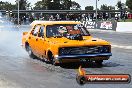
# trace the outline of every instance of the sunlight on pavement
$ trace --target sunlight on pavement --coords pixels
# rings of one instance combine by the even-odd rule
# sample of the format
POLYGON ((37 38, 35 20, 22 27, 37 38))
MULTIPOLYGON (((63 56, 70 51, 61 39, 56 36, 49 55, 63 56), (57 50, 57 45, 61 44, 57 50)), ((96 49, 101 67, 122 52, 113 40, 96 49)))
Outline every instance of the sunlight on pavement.
POLYGON ((16 84, 11 82, 4 79, 1 79, 0 77, 0 88, 20 88, 20 87, 16 85, 16 84))
POLYGON ((132 46, 126 46, 128 45, 122 46, 124 45, 117 45, 119 44, 115 45, 117 44, 112 44, 112 47, 117 48, 127 49, 131 49, 132 51, 132 46))

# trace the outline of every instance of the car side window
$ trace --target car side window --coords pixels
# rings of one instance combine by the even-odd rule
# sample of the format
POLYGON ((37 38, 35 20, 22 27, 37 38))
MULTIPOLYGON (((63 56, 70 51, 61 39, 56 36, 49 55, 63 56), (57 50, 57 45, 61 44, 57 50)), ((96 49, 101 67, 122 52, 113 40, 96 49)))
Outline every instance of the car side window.
POLYGON ((44 26, 41 26, 38 34, 38 37, 42 37, 43 39, 44 35, 44 26))
POLYGON ((33 35, 36 36, 38 35, 39 30, 40 26, 36 26, 33 32, 33 35))

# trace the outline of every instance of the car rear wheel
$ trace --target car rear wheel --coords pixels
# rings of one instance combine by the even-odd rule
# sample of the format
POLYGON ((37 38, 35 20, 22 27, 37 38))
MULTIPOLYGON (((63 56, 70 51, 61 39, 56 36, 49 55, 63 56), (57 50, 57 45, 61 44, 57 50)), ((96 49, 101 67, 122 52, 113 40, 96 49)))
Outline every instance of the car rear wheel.
POLYGON ((99 60, 95 61, 96 64, 100 66, 102 66, 103 60, 99 60))
POLYGON ((35 59, 36 57, 33 53, 31 47, 28 45, 26 45, 25 49, 26 47, 26 50, 31 58, 35 59))

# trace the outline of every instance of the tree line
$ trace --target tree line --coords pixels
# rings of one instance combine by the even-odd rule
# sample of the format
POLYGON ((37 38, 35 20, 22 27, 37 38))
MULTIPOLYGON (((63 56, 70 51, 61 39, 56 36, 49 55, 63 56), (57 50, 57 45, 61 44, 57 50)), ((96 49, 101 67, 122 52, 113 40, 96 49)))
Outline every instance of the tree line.
MULTIPOLYGON (((81 8, 80 4, 74 1, 68 0, 43 0, 39 1, 34 4, 34 7, 30 5, 32 4, 27 1, 29 0, 20 0, 19 2, 20 6, 19 9, 22 10, 81 10, 81 8)), ((18 8, 18 0, 16 0, 15 3, 16 4, 13 4, 9 2, 5 2, 1 1, 0 4, 0 10, 17 10, 18 8)), ((121 1, 118 1, 116 5, 119 10, 121 10, 125 8, 131 10, 132 10, 132 0, 126 0, 126 3, 122 3, 121 1), (128 8, 125 7, 128 6, 128 8)), ((115 10, 115 6, 109 6, 105 4, 103 4, 102 6, 101 4, 100 10, 115 10)), ((85 10, 94 10, 94 7, 92 6, 87 6, 86 5, 85 10)))
MULTIPOLYGON (((77 2, 69 0, 45 0, 39 1, 34 4, 34 7, 30 5, 32 4, 30 3, 26 0, 19 0, 19 5, 20 5, 19 9, 22 10, 81 10, 81 7, 77 2)), ((1 1, 0 4, 0 10, 17 10, 18 8, 18 0, 16 0, 15 3, 16 4, 12 4, 9 2, 5 2, 1 1)))

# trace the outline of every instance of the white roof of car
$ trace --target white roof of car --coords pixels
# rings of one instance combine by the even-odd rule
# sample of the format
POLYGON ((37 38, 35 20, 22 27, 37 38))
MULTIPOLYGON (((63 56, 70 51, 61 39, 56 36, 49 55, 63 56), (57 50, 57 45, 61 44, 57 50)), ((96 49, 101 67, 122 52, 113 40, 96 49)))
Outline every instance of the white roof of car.
POLYGON ((80 24, 82 22, 78 21, 34 21, 29 25, 33 26, 37 24, 80 24))

